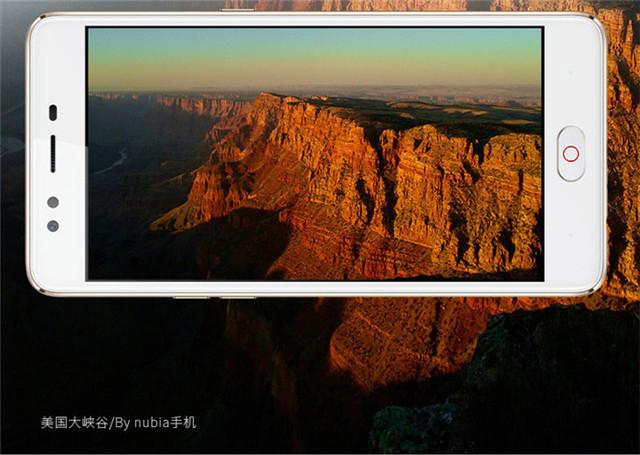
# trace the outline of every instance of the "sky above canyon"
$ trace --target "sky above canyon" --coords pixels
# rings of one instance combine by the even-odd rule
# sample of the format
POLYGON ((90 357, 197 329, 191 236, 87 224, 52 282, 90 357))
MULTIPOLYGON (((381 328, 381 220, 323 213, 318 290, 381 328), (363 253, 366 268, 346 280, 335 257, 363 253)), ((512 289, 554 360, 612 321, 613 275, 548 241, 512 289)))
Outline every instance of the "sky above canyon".
POLYGON ((336 28, 328 30, 319 28, 89 28, 89 91, 174 91, 208 89, 217 90, 280 90, 296 86, 319 87, 330 86, 541 86, 541 54, 542 32, 537 28, 336 28))

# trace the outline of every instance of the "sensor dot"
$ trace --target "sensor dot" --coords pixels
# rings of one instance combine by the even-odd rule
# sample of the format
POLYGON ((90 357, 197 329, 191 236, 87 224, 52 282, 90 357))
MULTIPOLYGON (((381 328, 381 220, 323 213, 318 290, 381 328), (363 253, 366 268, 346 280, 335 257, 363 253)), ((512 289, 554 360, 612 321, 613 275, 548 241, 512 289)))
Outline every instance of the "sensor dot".
POLYGON ((47 229, 51 232, 55 232, 59 229, 59 225, 57 221, 53 220, 52 220, 47 223, 47 229))
POLYGON ((55 197, 49 197, 47 201, 47 205, 51 208, 56 208, 59 204, 59 200, 55 197))

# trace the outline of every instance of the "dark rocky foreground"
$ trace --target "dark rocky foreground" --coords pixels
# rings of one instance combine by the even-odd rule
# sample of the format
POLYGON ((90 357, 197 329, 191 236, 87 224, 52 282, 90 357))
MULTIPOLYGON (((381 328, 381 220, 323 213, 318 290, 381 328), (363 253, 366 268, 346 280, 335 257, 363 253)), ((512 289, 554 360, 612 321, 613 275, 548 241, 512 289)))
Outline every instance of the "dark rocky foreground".
POLYGON ((544 453, 591 452, 638 453, 637 428, 639 405, 637 396, 639 355, 638 345, 639 319, 635 314, 590 311, 582 307, 563 308, 554 307, 536 312, 519 312, 492 317, 485 332, 480 336, 475 354, 464 374, 465 378, 459 390, 443 402, 420 407, 390 406, 377 413, 373 419, 369 449, 374 452, 392 453, 465 452, 493 453, 527 451, 544 453))

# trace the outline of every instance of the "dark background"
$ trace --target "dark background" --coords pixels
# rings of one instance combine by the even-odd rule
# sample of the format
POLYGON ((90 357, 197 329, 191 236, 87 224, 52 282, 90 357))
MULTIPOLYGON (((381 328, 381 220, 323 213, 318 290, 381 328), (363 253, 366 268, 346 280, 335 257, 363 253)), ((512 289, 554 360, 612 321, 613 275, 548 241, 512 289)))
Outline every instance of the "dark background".
MULTIPOLYGON (((563 452, 639 452, 638 393, 638 328, 637 283, 612 275, 608 276, 607 292, 587 298, 569 300, 515 299, 315 299, 247 301, 175 301, 168 299, 53 299, 37 294, 28 284, 24 270, 24 115, 24 37, 29 23, 44 10, 216 10, 221 2, 3 1, 0 5, 2 81, 1 115, 2 159, 2 283, 1 287, 2 347, 1 452, 275 452, 279 451, 344 452, 376 451, 563 452), (154 431, 40 430, 42 416, 195 416, 198 428, 154 431), (373 334, 358 329, 361 314, 387 322, 389 342, 380 349, 373 334), (399 346, 427 346, 416 372, 399 346), (339 353, 356 353, 365 363, 338 366, 339 353)), ((617 235, 638 232, 631 215, 639 203, 628 185, 637 181, 638 155, 631 143, 614 144, 616 151, 633 150, 622 168, 614 161, 611 192, 614 205, 610 215, 615 266, 624 259, 617 235)), ((637 122, 638 80, 624 61, 619 76, 629 89, 629 107, 613 112, 627 129, 624 135, 633 142, 637 122)), ((637 17, 638 5, 631 2, 597 2, 596 8, 623 8, 623 18, 637 17)), ((314 2, 274 2, 267 6, 277 9, 309 9, 323 6, 314 2)), ((457 6, 484 10, 491 3, 479 1, 457 6)), ((630 26, 632 44, 638 42, 638 20, 630 26)), ((407 2, 397 1, 385 6, 406 8, 407 2)), ((624 105, 626 92, 614 93, 624 105)), ((632 252, 629 268, 639 262, 632 252)))

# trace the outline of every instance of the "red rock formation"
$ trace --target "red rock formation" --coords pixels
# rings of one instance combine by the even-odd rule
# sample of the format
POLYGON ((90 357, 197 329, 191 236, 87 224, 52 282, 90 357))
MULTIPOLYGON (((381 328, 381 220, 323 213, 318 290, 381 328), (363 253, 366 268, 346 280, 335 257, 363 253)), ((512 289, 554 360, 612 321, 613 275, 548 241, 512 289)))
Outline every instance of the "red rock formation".
POLYGON ((350 11, 378 11, 382 10, 397 11, 439 11, 443 10, 458 11, 463 11, 468 9, 470 2, 466 0, 375 0, 352 0, 345 2, 344 9, 350 11))
POLYGON ((467 0, 225 0, 225 8, 247 8, 259 11, 384 11, 439 11, 443 10, 458 11, 463 11, 473 7, 474 2, 467 0))
POLYGON ((227 215, 241 206, 279 212, 279 220, 294 228, 293 237, 286 251, 273 265, 272 270, 294 279, 343 278, 366 279, 504 272, 512 272, 534 277, 540 242, 535 231, 541 205, 540 140, 538 136, 519 134, 498 135, 482 143, 471 138, 448 136, 428 124, 403 131, 385 130, 372 142, 365 127, 342 111, 296 98, 262 93, 249 109, 214 147, 210 161, 197 171, 188 201, 152 224, 151 229, 183 230, 227 215))
POLYGON ((602 292, 607 295, 613 295, 630 299, 640 300, 640 217, 640 114, 640 14, 618 9, 598 11, 598 16, 607 30, 609 42, 609 103, 610 109, 608 123, 609 207, 610 265, 607 284, 602 292))
POLYGON ((198 115, 208 116, 214 118, 230 118, 245 113, 251 104, 247 101, 218 98, 200 97, 185 96, 147 95, 120 93, 95 93, 90 96, 107 100, 119 100, 128 99, 136 101, 143 100, 156 103, 167 108, 173 108, 198 115))
POLYGON ((159 104, 166 107, 177 108, 186 112, 218 118, 223 117, 232 117, 246 112, 249 106, 248 102, 237 100, 197 97, 167 96, 158 96, 156 99, 159 104))
POLYGON ((338 371, 350 371, 355 381, 368 390, 389 384, 424 380, 433 376, 453 373, 464 363, 468 361, 473 353, 477 336, 485 327, 489 314, 465 304, 464 300, 451 302, 447 299, 432 299, 427 303, 422 299, 411 298, 407 299, 350 299, 343 310, 343 321, 334 332, 330 343, 329 356, 331 368, 338 371))
POLYGON ((531 270, 535 267, 535 256, 540 250, 540 241, 533 233, 541 206, 541 161, 540 140, 538 136, 517 134, 495 136, 481 147, 482 153, 473 152, 474 144, 464 138, 451 138, 439 133, 433 126, 423 126, 401 133, 398 138, 399 158, 396 187, 397 202, 394 223, 394 235, 398 238, 439 250, 449 256, 449 264, 453 265, 461 262, 482 271, 498 271, 516 268, 531 270))
POLYGON ((113 100, 124 99, 129 97, 129 95, 120 94, 112 93, 96 93, 91 95, 91 96, 102 99, 107 100, 113 100))

